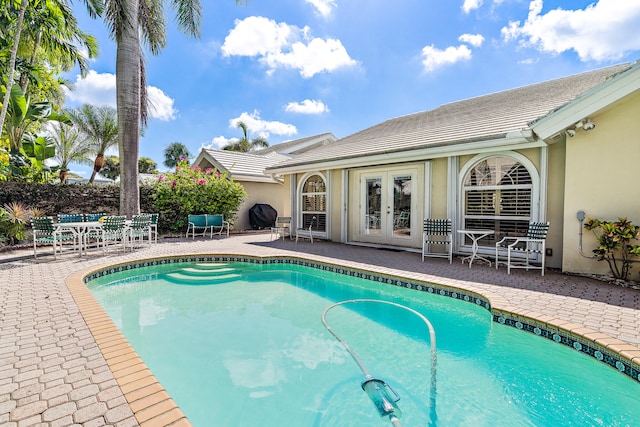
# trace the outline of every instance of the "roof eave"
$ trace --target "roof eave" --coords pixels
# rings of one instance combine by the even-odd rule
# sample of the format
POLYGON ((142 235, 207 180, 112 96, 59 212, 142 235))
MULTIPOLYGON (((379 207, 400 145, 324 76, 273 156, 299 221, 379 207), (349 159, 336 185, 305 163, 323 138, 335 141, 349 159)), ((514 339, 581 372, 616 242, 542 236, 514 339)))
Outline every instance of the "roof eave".
POLYGON ((606 108, 634 92, 640 90, 640 62, 636 62, 632 68, 625 71, 605 82, 588 91, 556 110, 531 123, 530 126, 539 137, 546 140, 558 134, 563 132, 574 124, 606 108))
POLYGON ((270 173, 287 174, 305 172, 311 170, 341 169, 379 165, 426 160, 437 158, 481 153, 499 150, 518 149, 541 147, 547 145, 529 129, 500 135, 494 135, 487 139, 442 144, 416 149, 379 153, 368 156, 357 156, 333 159, 328 161, 299 163, 269 168, 265 171, 270 173))

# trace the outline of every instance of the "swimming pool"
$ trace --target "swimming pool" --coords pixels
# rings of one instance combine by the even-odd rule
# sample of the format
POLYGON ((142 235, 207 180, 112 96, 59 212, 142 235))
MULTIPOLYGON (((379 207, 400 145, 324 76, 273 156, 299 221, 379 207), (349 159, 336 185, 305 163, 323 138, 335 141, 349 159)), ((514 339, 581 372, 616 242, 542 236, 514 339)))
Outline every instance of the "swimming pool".
POLYGON ((208 265, 201 273, 195 264, 166 263, 119 272, 115 269, 87 284, 123 333, 195 426, 299 425, 303 426, 390 425, 380 418, 360 386, 363 374, 336 340, 324 329, 319 316, 332 303, 354 298, 371 298, 396 301, 423 313, 435 326, 438 350, 436 416, 432 414, 429 392, 431 343, 424 324, 402 310, 373 304, 338 308, 327 315, 332 327, 355 349, 373 374, 385 380, 399 392, 402 425, 631 425, 640 418, 639 384, 594 359, 549 340, 492 322, 487 302, 471 294, 423 286, 424 293, 406 288, 405 283, 387 283, 392 280, 334 267, 323 271, 302 265, 264 264, 238 264, 228 261, 228 265, 208 265), (214 274, 205 270, 209 268, 219 270, 214 274))

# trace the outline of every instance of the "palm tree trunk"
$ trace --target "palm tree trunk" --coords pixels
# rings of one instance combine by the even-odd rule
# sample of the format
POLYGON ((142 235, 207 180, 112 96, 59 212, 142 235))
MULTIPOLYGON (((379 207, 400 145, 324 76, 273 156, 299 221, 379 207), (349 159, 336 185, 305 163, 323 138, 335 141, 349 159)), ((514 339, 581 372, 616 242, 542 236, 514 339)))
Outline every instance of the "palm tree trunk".
POLYGON ((94 166, 93 171, 88 183, 91 184, 94 182, 95 177, 100 171, 104 165, 105 163, 104 155, 103 153, 99 153, 96 157, 96 158, 94 162, 94 166))
POLYGON ((129 217, 139 213, 140 209, 138 171, 139 140, 140 130, 140 92, 141 80, 140 69, 141 53, 138 32, 138 14, 139 4, 138 0, 131 0, 125 3, 127 9, 125 20, 121 25, 119 37, 117 41, 116 78, 117 115, 118 125, 118 138, 120 161, 120 213, 129 217))
POLYGON ((17 55, 23 23, 25 13, 28 6, 28 0, 22 0, 21 3, 18 19, 16 24, 16 28, 11 53, 6 87, 6 91, 2 106, 2 110, 0 112, 0 132, 3 128, 5 119, 7 113, 11 90, 11 86, 13 85, 17 55))

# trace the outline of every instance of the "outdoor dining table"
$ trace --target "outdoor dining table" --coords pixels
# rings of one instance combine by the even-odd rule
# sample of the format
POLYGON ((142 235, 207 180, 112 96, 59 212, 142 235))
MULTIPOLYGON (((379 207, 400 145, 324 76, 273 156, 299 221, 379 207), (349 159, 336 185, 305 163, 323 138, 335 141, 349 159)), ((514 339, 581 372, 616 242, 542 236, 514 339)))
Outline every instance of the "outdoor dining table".
MULTIPOLYGON (((79 244, 79 256, 82 257, 83 248, 86 252, 86 250, 83 246, 84 237, 88 231, 93 230, 98 230, 102 229, 103 223, 99 221, 84 221, 80 222, 64 222, 56 224, 56 232, 66 231, 70 231, 78 238, 79 244)), ((125 227, 130 225, 132 221, 128 220, 125 223, 125 227)))
POLYGON ((463 234, 469 238, 472 242, 472 254, 469 256, 463 258, 462 260, 463 264, 466 259, 469 263, 469 268, 471 268, 472 262, 475 260, 482 260, 486 262, 491 266, 491 261, 488 259, 477 254, 478 250, 478 241, 483 238, 490 235, 494 234, 496 232, 494 230, 484 229, 458 229, 457 232, 463 234))

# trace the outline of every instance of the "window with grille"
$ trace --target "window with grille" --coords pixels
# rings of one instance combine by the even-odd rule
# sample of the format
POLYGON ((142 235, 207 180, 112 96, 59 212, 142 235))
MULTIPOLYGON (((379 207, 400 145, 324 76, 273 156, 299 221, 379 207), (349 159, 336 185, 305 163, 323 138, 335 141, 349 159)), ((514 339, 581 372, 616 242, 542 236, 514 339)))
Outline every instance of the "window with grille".
POLYGON ((327 203, 326 184, 322 176, 318 175, 312 175, 307 178, 302 186, 302 192, 300 196, 302 219, 302 223, 298 225, 303 228, 308 228, 314 216, 316 217, 312 229, 313 231, 326 232, 326 215, 327 203))
POLYGON ((469 170, 463 180, 463 197, 464 202, 463 221, 463 228, 470 229, 490 229, 495 230, 495 234, 482 239, 478 244, 491 246, 498 240, 505 236, 516 236, 525 235, 531 218, 533 185, 531 175, 526 167, 513 158, 505 156, 497 156, 480 161, 469 170))

